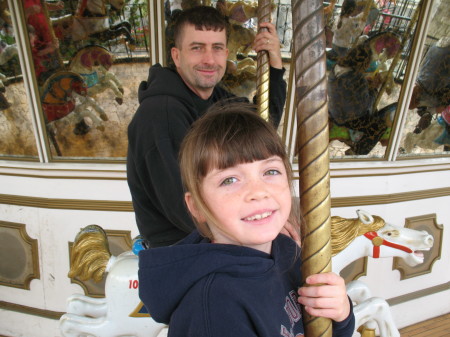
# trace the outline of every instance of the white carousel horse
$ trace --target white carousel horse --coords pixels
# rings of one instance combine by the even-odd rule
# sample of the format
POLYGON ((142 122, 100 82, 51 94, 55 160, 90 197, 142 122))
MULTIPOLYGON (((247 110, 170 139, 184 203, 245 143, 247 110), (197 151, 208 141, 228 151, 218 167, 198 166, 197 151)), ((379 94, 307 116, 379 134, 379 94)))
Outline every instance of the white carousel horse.
POLYGON ((60 318, 60 330, 63 336, 72 337, 89 335, 106 337, 121 336, 156 337, 165 325, 157 323, 151 318, 139 298, 138 293, 138 256, 130 251, 125 252, 116 257, 110 255, 106 234, 100 226, 90 225, 80 231, 76 238, 72 249, 70 277, 77 277, 82 280, 93 279, 97 282, 101 280, 105 273, 108 273, 105 285, 105 298, 94 298, 76 294, 68 298, 67 307, 67 313, 60 318))
POLYGON ((131 26, 129 22, 123 21, 114 25, 110 25, 109 20, 107 7, 108 3, 114 11, 120 11, 126 4, 126 0, 79 0, 74 16, 70 14, 59 18, 52 18, 52 24, 55 30, 69 34, 73 41, 80 41, 92 37, 97 38, 102 41, 112 40, 121 36, 125 36, 125 40, 132 46, 136 44, 131 32, 131 26))
MULTIPOLYGON (((63 336, 71 337, 87 335, 107 337, 128 336, 157 336, 165 326, 152 321, 138 296, 138 256, 129 251, 115 257, 110 254, 105 233, 99 226, 90 225, 80 231, 76 238, 72 249, 70 277, 77 277, 82 280, 93 278, 98 281, 107 273, 105 288, 105 298, 99 299, 81 295, 73 295, 68 300, 67 313, 60 318, 60 329, 63 336)), ((422 263, 424 258, 417 250, 427 250, 433 245, 433 239, 428 233, 386 224, 382 219, 362 211, 358 211, 358 219, 346 219, 332 216, 332 226, 339 227, 339 234, 332 236, 333 264, 333 271, 338 272, 346 265, 361 256, 384 257, 399 256, 411 265, 422 263), (344 230, 348 233, 343 235, 344 230)), ((360 281, 349 283, 348 294, 355 303, 354 309, 357 326, 364 325, 372 330, 378 325, 382 337, 398 337, 399 335, 392 318, 388 304, 384 299, 372 297, 368 288, 360 281)))
POLYGON ((101 125, 102 121, 109 120, 101 107, 99 107, 95 100, 87 96, 87 88, 82 77, 78 73, 62 70, 54 73, 45 81, 42 87, 41 101, 43 109, 50 132, 55 133, 54 121, 61 119, 72 113, 76 115, 77 124, 81 122, 85 117, 89 117, 97 128, 101 130, 105 128, 101 125))
MULTIPOLYGON (((332 268, 334 272, 338 273, 347 265, 357 259, 367 256, 374 258, 393 257, 401 257, 410 267, 423 263, 424 257, 420 251, 429 250, 435 241, 428 232, 399 227, 387 223, 380 217, 371 215, 365 211, 357 210, 358 218, 354 219, 347 219, 336 216, 332 217, 332 251, 333 255, 332 262, 332 268)), ((347 293, 354 303, 355 325, 363 335, 365 330, 369 336, 374 336, 376 327, 378 326, 381 337, 401 337, 391 314, 389 305, 384 299, 372 296, 368 287, 362 281, 352 281, 347 284, 347 293)))
POLYGON ((88 95, 92 97, 108 89, 112 90, 115 96, 115 99, 118 104, 123 104, 123 96, 124 90, 122 84, 113 73, 109 71, 109 70, 113 64, 113 54, 103 47, 95 45, 91 45, 82 48, 76 53, 70 62, 69 69, 81 75, 86 82, 88 95))
POLYGON ((332 219, 332 229, 333 271, 337 273, 354 260, 367 256, 375 258, 394 257, 400 257, 410 266, 414 266, 423 263, 424 256, 420 251, 430 250, 434 242, 433 238, 427 231, 419 231, 402 227, 395 226, 386 222, 380 217, 371 215, 367 212, 362 210, 357 210, 358 218, 354 219, 348 219, 334 216, 332 219))

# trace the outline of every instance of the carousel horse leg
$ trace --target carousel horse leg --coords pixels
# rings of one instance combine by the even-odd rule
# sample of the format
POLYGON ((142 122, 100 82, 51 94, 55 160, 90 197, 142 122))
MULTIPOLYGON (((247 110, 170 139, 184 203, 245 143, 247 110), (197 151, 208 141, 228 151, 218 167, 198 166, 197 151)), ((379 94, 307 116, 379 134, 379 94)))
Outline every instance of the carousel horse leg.
POLYGON ((83 109, 79 111, 83 116, 87 116, 91 118, 95 124, 100 124, 101 120, 106 121, 108 120, 108 117, 105 112, 97 103, 94 99, 88 96, 84 96, 80 101, 82 102, 80 105, 80 109, 83 109), (89 107, 90 107, 98 113, 99 117, 91 112, 88 108, 89 107))
MULTIPOLYGON (((396 327, 388 304, 383 298, 373 297, 359 304, 354 307, 354 311, 356 322, 356 326, 366 325, 366 323, 373 323, 375 321, 379 329, 380 337, 400 337, 400 333, 396 327)), ((371 325, 367 328, 372 329, 372 324, 371 325)))
POLYGON ((120 82, 113 73, 109 72, 104 73, 104 77, 101 81, 101 83, 112 90, 115 96, 116 103, 117 102, 120 106, 123 102, 123 94, 124 90, 121 83, 120 82))
POLYGON ((67 307, 66 312, 72 314, 83 316, 89 316, 95 318, 106 316, 107 312, 107 301, 103 298, 95 298, 82 295, 78 294, 74 294, 67 299, 67 307))
POLYGON ((61 332, 64 337, 71 337, 94 336, 101 336, 103 331, 108 330, 107 328, 108 322, 101 318, 93 318, 80 316, 73 314, 63 314, 60 319, 60 323, 59 327, 61 332))
POLYGON ((130 49, 134 49, 136 42, 131 33, 131 25, 127 22, 122 22, 118 24, 111 26, 107 30, 90 35, 91 37, 96 38, 102 41, 110 41, 117 38, 121 36, 125 36, 125 41, 127 41, 129 45, 130 49))
POLYGON ((348 295, 354 303, 358 304, 372 297, 371 291, 367 285, 360 281, 356 280, 348 283, 346 286, 347 293, 348 295))
MULTIPOLYGON (((356 280, 348 283, 346 287, 348 295, 352 301, 355 305, 355 307, 372 297, 371 291, 367 285, 360 281, 356 280)), ((363 324, 365 325, 357 326, 358 330, 361 334, 361 337, 375 337, 376 321, 370 320, 363 324), (371 335, 373 331, 373 336, 371 335)))

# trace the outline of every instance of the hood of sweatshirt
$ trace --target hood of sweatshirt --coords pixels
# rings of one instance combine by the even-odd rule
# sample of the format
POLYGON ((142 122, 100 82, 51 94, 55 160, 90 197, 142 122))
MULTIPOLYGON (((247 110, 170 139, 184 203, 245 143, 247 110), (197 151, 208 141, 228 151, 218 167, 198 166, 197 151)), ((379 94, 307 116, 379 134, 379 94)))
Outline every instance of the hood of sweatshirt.
POLYGON ((138 91, 138 99, 140 104, 148 97, 152 96, 167 95, 176 97, 184 101, 192 101, 192 98, 187 87, 175 69, 172 69, 167 67, 163 67, 159 64, 155 64, 149 68, 149 73, 147 81, 142 81, 139 86, 138 91))
POLYGON ((184 82, 175 69, 163 67, 159 64, 156 64, 149 68, 149 75, 147 81, 142 81, 139 86, 138 91, 138 98, 140 105, 146 99, 150 97, 161 96, 168 96, 181 103, 190 111, 201 116, 206 109, 214 102, 224 99, 229 99, 232 95, 218 86, 215 87, 210 97, 205 100, 196 95, 184 82))
POLYGON ((266 273, 277 264, 287 264, 281 268, 288 268, 292 265, 293 259, 279 257, 278 253, 280 245, 292 247, 288 250, 291 257, 296 256, 295 243, 290 239, 281 234, 273 243, 271 255, 254 249, 240 246, 220 244, 211 244, 209 240, 200 236, 199 232, 195 231, 176 245, 140 251, 139 256, 139 293, 140 297, 156 321, 168 324, 171 316, 189 289, 202 279, 213 273, 227 273, 233 276, 242 278, 259 276, 266 273))

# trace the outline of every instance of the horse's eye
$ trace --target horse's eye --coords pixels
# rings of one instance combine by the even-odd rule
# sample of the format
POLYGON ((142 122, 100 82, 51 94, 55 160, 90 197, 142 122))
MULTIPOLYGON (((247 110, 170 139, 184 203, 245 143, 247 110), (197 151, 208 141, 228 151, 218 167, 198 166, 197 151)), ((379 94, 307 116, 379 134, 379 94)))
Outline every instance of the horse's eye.
POLYGON ((390 236, 393 234, 390 232, 388 232, 387 235, 390 236))

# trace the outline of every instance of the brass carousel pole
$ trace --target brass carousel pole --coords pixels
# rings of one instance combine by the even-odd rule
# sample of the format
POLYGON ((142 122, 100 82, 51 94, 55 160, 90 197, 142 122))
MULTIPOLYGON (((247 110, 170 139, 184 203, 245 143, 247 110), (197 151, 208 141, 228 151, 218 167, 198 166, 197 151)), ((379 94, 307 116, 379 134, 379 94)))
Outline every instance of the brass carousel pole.
MULTIPOLYGON (((257 88, 258 112, 265 120, 269 120, 269 57, 267 51, 262 51, 257 53, 257 81, 256 86, 257 88)), ((270 22, 271 20, 270 16, 271 12, 271 0, 258 0, 258 12, 257 10, 258 23, 265 22, 270 22)))
MULTIPOLYGON (((329 158, 328 145, 329 141, 328 122, 326 70, 325 39, 323 9, 323 3, 319 0, 291 0, 294 32, 295 75, 296 87, 297 117, 297 130, 296 151, 298 157, 300 180, 300 207, 306 223, 302 233, 302 270, 303 283, 308 275, 331 271, 331 230, 329 178, 329 158)), ((330 319, 314 317, 302 310, 306 337, 332 336, 332 325, 330 319)))

